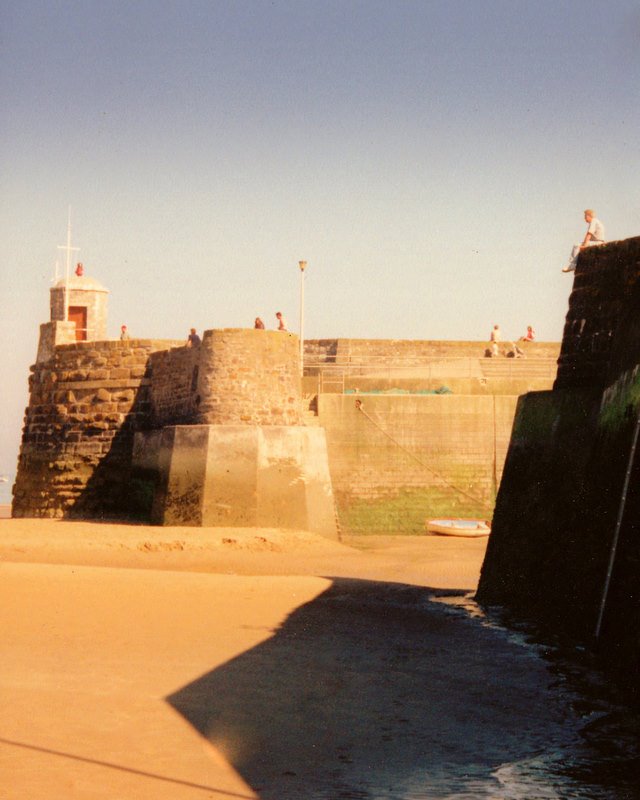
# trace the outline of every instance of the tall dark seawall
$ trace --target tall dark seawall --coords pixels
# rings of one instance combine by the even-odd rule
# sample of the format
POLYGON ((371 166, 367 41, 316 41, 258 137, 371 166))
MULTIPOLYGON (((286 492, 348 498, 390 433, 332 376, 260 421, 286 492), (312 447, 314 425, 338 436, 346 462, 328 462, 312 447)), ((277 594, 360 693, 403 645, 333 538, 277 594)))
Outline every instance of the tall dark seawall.
POLYGON ((552 630, 596 647, 620 681, 640 700, 640 444, 638 437, 640 406, 640 237, 588 249, 580 257, 571 294, 554 390, 523 395, 519 400, 477 596, 482 604, 501 604, 552 630))

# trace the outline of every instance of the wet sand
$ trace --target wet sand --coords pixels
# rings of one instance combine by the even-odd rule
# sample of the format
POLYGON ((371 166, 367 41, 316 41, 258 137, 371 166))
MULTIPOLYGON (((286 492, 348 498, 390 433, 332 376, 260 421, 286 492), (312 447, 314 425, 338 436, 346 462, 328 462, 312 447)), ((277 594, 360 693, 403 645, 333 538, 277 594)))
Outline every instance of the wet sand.
POLYGON ((174 528, 6 519, 0 523, 0 621, 3 649, 0 739, 0 795, 4 800, 82 798, 262 798, 266 800, 338 800, 342 798, 557 797, 553 794, 513 794, 513 787, 523 778, 520 766, 567 739, 567 710, 550 688, 552 678, 544 662, 505 633, 440 600, 474 590, 487 541, 434 537, 361 537, 338 544, 302 531, 174 528))
POLYGON ((485 537, 469 540, 440 536, 361 536, 337 542, 306 532, 277 529, 172 527, 164 528, 140 525, 119 525, 99 523, 13 519, 0 521, 0 557, 3 561, 182 571, 248 575, 319 575, 366 578, 464 590, 475 590, 487 541, 485 537))

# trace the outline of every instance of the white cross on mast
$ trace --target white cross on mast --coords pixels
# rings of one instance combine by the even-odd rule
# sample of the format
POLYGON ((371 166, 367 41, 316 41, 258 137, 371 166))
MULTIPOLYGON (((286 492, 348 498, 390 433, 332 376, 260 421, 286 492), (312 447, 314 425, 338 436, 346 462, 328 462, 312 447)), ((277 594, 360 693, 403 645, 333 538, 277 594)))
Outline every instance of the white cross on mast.
POLYGON ((71 261, 71 255, 73 251, 79 251, 80 247, 71 247, 71 206, 69 206, 68 214, 67 245, 58 246, 58 250, 66 250, 66 268, 64 302, 64 321, 67 321, 69 317, 69 277, 71 261))

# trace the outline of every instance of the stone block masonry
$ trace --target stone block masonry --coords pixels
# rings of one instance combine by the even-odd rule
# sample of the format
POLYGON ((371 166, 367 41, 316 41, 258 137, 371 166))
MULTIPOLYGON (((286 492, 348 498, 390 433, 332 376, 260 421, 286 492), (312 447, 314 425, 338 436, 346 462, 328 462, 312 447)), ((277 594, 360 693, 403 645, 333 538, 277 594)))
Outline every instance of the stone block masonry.
POLYGON ((323 430, 303 426, 299 339, 294 334, 254 329, 208 330, 197 346, 175 341, 131 340, 105 341, 108 290, 77 265, 74 275, 59 281, 50 289, 50 322, 41 325, 37 357, 30 379, 30 401, 26 413, 12 507, 14 517, 152 519, 160 524, 297 526, 336 538, 338 533, 323 430))
MULTIPOLYGON (((357 339, 337 338, 339 339, 305 340, 305 372, 310 374, 323 365, 332 364, 343 366, 366 363, 375 364, 377 360, 382 367, 399 363, 420 364, 429 359, 477 358, 482 356, 488 344, 487 340, 475 341, 421 340, 389 339, 357 339)), ((527 355, 539 358, 558 358, 558 343, 537 341, 525 344, 527 355)))
POLYGON ((74 322, 66 321, 52 321, 41 325, 36 363, 47 361, 53 357, 56 345, 63 344, 72 343, 76 341, 76 327, 74 322))
POLYGON ((500 358, 485 358, 487 341, 356 340, 348 339, 305 340, 305 363, 303 389, 307 394, 342 393, 346 391, 366 391, 401 390, 412 393, 438 390, 445 386, 458 395, 516 395, 533 390, 543 390, 551 387, 556 377, 559 343, 543 342, 521 343, 523 358, 509 358, 504 355, 512 351, 509 341, 502 344, 500 358))
POLYGON ((129 481, 133 433, 150 425, 149 379, 148 358, 157 349, 165 349, 174 342, 147 340, 124 341, 81 342, 55 347, 51 359, 36 364, 29 379, 30 401, 26 413, 12 511, 14 517, 121 516, 129 512, 127 497, 135 504, 129 481))
POLYGON ((178 425, 300 426, 302 419, 298 339, 294 336, 274 331, 228 329, 205 332, 201 346, 190 348, 182 342, 160 340, 96 341, 53 346, 45 326, 46 336, 30 378, 30 402, 26 414, 12 509, 13 516, 58 517, 147 517, 151 509, 153 487, 133 475, 132 458, 134 433, 178 425))
POLYGON ((318 404, 320 424, 326 429, 332 483, 338 504, 342 528, 353 533, 386 532, 423 533, 426 518, 436 516, 490 516, 508 445, 516 402, 513 396, 402 395, 398 396, 353 395, 320 395, 318 404))
POLYGON ((632 299, 640 290, 640 236, 588 249, 581 254, 579 267, 576 272, 567 314, 555 388, 588 387, 604 388, 615 380, 623 364, 633 366, 640 342, 639 327, 632 299))
POLYGON ((503 604, 554 631, 596 646, 606 664, 640 703, 640 694, 640 492, 640 444, 637 440, 640 410, 640 237, 588 249, 579 256, 567 317, 555 389, 520 397, 477 597, 482 603, 503 604))
POLYGON ((155 353, 150 358, 152 379, 150 393, 153 427, 181 424, 301 425, 301 398, 297 338, 281 332, 234 329, 205 331, 201 346, 196 348, 182 347, 155 353))
POLYGON ((205 332, 200 350, 200 363, 197 385, 195 421, 200 424, 298 425, 302 424, 299 349, 299 339, 287 333, 262 330, 223 329, 205 332))
POLYGON ((188 347, 181 343, 180 347, 159 351, 151 354, 149 360, 149 371, 153 378, 150 382, 149 395, 152 424, 154 428, 172 424, 189 424, 194 422, 196 414, 197 382, 199 369, 200 348, 188 347))
MULTIPOLYGON (((353 419, 355 395, 323 394, 314 402, 327 439, 300 431, 307 419, 303 410, 298 337, 284 332, 247 329, 205 330, 200 346, 191 348, 181 342, 141 340, 60 344, 57 339, 71 323, 51 322, 43 326, 38 360, 31 379, 31 398, 26 418, 12 513, 16 516, 111 518, 175 519, 157 496, 169 476, 181 487, 187 478, 172 468, 174 455, 188 473, 204 457, 191 461, 191 434, 182 427, 202 427, 262 429, 261 448, 251 446, 234 462, 238 471, 245 455, 253 464, 247 474, 260 475, 260 509, 269 508, 272 521, 284 519, 282 502, 319 518, 317 496, 333 504, 331 482, 321 477, 310 460, 326 459, 326 441, 330 452, 330 467, 346 530, 423 532, 426 515, 490 514, 514 410, 514 361, 490 365, 509 370, 502 394, 430 396, 371 397, 365 400, 367 411, 398 444, 358 415, 353 419), (134 458, 134 437, 140 433, 139 459, 134 458), (279 510, 268 498, 278 495, 279 510), (274 444, 289 443, 281 453, 274 444), (143 454, 162 453, 156 460, 143 454), (366 513, 352 511, 358 503, 366 513), (261 452, 259 463, 251 461, 261 452)), ((307 345, 320 359, 345 358, 353 365, 364 355, 373 357, 376 367, 370 379, 380 385, 378 363, 385 374, 398 360, 414 362, 418 373, 431 354, 446 360, 482 350, 482 343, 406 342, 394 340, 325 340, 307 345)), ((221 474, 212 482, 215 467, 207 462, 198 489, 200 520, 215 519, 210 492, 227 491, 221 474)), ((533 372, 534 358, 518 363, 517 381, 552 381, 533 372)), ((202 434, 201 451, 222 452, 223 432, 202 434)), ((536 344, 546 365, 558 345, 536 344)), ((231 442, 254 440, 230 430, 231 442)), ((187 507, 170 492, 171 506, 187 507)), ((240 520, 242 516, 235 507, 226 519, 240 520)), ((254 501, 246 498, 235 503, 248 509, 254 501)), ((309 519, 306 526, 315 531, 319 520, 309 519)))

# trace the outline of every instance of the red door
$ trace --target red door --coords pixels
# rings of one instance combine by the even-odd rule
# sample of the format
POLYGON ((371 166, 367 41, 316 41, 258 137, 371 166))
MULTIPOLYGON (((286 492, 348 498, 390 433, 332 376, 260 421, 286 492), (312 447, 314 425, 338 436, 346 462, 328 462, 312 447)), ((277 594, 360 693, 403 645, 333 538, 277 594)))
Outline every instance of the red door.
POLYGON ((76 341, 83 341, 87 339, 87 307, 70 306, 68 312, 68 319, 76 324, 76 341))

